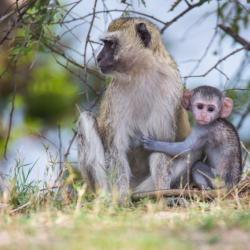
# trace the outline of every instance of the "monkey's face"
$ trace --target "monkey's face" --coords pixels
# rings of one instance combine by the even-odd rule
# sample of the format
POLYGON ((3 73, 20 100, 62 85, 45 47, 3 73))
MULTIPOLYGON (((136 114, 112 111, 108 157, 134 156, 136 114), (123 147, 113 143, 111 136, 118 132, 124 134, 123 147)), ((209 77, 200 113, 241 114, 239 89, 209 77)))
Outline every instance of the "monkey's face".
POLYGON ((102 39, 103 43, 103 47, 100 53, 98 54, 97 59, 98 65, 101 71, 101 72, 105 74, 110 73, 115 70, 116 60, 115 61, 115 56, 117 52, 118 44, 118 40, 114 38, 113 39, 109 38, 111 39, 102 39))
POLYGON ((101 39, 103 43, 103 47, 99 54, 98 53, 97 59, 98 65, 102 73, 107 74, 111 74, 116 72, 121 73, 129 73, 135 66, 135 64, 139 64, 138 61, 139 59, 140 61, 143 55, 141 51, 142 49, 139 45, 138 41, 136 41, 136 36, 133 42, 131 37, 129 38, 125 36, 125 32, 115 32, 115 34, 111 33, 107 35, 102 39, 101 39))
POLYGON ((125 18, 121 18, 113 21, 110 25, 107 33, 102 37, 103 47, 97 57, 98 65, 102 73, 111 74, 117 72, 126 74, 135 71, 139 72, 140 68, 145 68, 146 64, 150 60, 146 60, 147 55, 153 51, 152 45, 153 41, 152 42, 153 37, 152 32, 154 29, 154 36, 158 36, 158 30, 151 24, 147 22, 142 19, 125 18))
POLYGON ((201 98, 196 97, 191 103, 191 107, 194 118, 197 124, 202 125, 206 125, 212 122, 217 119, 220 115, 221 106, 219 100, 216 98, 211 99, 203 97, 201 98))

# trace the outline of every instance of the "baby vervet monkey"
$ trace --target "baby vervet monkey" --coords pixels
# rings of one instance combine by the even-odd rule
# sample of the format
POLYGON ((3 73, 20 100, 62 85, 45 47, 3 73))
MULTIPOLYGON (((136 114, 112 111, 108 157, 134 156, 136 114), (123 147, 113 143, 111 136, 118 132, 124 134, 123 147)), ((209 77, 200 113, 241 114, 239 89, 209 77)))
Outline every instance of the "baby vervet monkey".
POLYGON ((227 188, 230 189, 241 180, 242 169, 241 152, 239 136, 233 125, 225 119, 231 114, 233 106, 233 101, 228 97, 226 97, 216 88, 208 86, 202 86, 189 91, 185 91, 183 95, 182 106, 186 109, 192 112, 196 124, 192 130, 191 134, 182 142, 172 142, 158 141, 148 138, 142 137, 142 142, 145 149, 153 151, 162 152, 174 156, 181 154, 190 153, 201 150, 206 154, 207 158, 205 162, 198 161, 191 167, 191 175, 193 183, 198 187, 202 189, 213 189, 217 187, 215 179, 220 179, 227 188))

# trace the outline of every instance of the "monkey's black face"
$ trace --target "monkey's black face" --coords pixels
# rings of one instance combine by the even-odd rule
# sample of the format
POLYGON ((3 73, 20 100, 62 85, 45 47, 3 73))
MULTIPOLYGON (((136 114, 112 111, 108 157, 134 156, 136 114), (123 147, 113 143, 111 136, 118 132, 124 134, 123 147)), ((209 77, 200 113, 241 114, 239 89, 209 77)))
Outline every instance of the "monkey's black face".
POLYGON ((100 69, 102 73, 106 74, 112 72, 115 68, 116 63, 114 58, 116 49, 118 44, 116 40, 103 40, 104 45, 97 57, 97 62, 100 69))
POLYGON ((115 71, 117 72, 124 73, 128 72, 133 66, 131 62, 134 55, 133 53, 137 53, 137 49, 145 48, 149 49, 151 42, 151 35, 147 28, 145 23, 139 23, 135 25, 136 36, 133 38, 127 39, 127 37, 121 36, 117 37, 109 36, 101 40, 104 44, 102 49, 97 57, 97 62, 100 69, 102 73, 106 74, 111 73, 115 71), (138 46, 139 43, 143 46, 138 46), (132 48, 132 50, 130 49, 127 48, 132 48))

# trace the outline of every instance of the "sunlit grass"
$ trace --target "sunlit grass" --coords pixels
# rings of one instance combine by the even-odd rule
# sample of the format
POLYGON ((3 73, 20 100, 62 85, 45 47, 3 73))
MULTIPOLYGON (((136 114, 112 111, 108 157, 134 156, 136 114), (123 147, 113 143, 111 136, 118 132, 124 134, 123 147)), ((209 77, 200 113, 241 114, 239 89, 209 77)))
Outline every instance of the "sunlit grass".
POLYGON ((28 249, 117 249, 193 249, 197 244, 208 245, 220 244, 226 241, 225 234, 229 232, 237 235, 232 244, 242 246, 244 243, 245 235, 249 235, 250 231, 250 221, 249 204, 244 204, 241 209, 235 209, 232 204, 228 208, 227 205, 219 207, 214 203, 210 204, 206 204, 206 209, 202 208, 203 204, 192 204, 187 208, 171 208, 165 207, 161 204, 148 202, 143 205, 141 204, 132 208, 127 208, 109 207, 99 204, 100 208, 85 206, 83 202, 81 209, 77 210, 72 207, 66 207, 61 210, 50 207, 41 208, 40 212, 18 213, 11 215, 6 211, 3 212, 0 220, 0 249, 7 249, 28 249))
POLYGON ((23 172, 22 165, 18 165, 10 182, 10 191, 1 195, 0 208, 0 249, 18 249, 22 250, 31 249, 112 249, 141 249, 145 250, 162 249, 247 249, 250 239, 250 202, 249 191, 244 195, 234 194, 226 199, 221 194, 213 200, 205 201, 197 198, 187 199, 183 206, 168 206, 165 197, 156 201, 146 198, 132 203, 127 207, 121 207, 103 195, 95 196, 87 194, 86 186, 76 180, 74 174, 69 171, 62 182, 55 187, 46 186, 42 188, 36 183, 29 180, 30 171, 23 172))
MULTIPOLYGON (((66 196, 52 202, 53 193, 47 194, 47 197, 37 203, 37 199, 31 199, 29 204, 25 207, 15 207, 7 206, 1 210, 0 227, 0 249, 124 249, 209 249, 215 246, 222 249, 244 249, 249 240, 250 228, 250 199, 230 200, 222 200, 216 199, 211 202, 203 202, 196 200, 188 201, 186 207, 167 207, 164 199, 157 202, 145 199, 133 204, 129 207, 123 208, 113 204, 108 204, 102 197, 94 199, 82 195, 78 189, 78 197, 70 198, 66 196)), ((84 190, 81 186, 77 188, 84 190)))

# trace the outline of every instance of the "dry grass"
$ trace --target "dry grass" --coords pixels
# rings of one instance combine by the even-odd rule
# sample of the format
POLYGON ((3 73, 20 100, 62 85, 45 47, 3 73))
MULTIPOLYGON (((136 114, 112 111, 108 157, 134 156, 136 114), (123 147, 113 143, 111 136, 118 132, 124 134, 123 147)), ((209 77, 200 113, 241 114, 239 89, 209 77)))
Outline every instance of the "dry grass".
MULTIPOLYGON (((94 198, 85 194, 85 187, 73 181, 70 194, 67 185, 63 185, 58 189, 46 188, 40 191, 36 183, 31 182, 20 172, 24 179, 18 179, 16 174, 11 184, 11 192, 7 195, 3 195, 0 205, 0 249, 18 249, 22 250, 31 249, 97 249, 120 250, 141 249, 146 250, 157 249, 217 249, 221 250, 240 249, 250 249, 250 178, 248 177, 234 190, 228 194, 214 191, 215 196, 204 199, 205 195, 196 191, 191 195, 190 190, 181 194, 181 198, 185 198, 185 202, 181 206, 173 204, 169 207, 169 199, 165 197, 157 200, 146 198, 135 202, 126 208, 122 208, 100 196, 94 198)), ((68 177, 72 182, 74 178, 68 177)))
POLYGON ((83 195, 78 190, 78 197, 71 199, 67 196, 61 196, 55 200, 52 192, 45 198, 43 193, 43 199, 36 194, 29 198, 29 202, 14 208, 10 204, 2 205, 0 223, 0 249, 108 249, 197 249, 250 249, 250 197, 245 196, 229 199, 216 198, 212 201, 207 202, 193 199, 186 202, 185 207, 178 206, 170 207, 166 205, 166 198, 161 199, 157 202, 146 199, 140 201, 127 208, 123 208, 108 203, 100 197, 93 200, 83 195))

